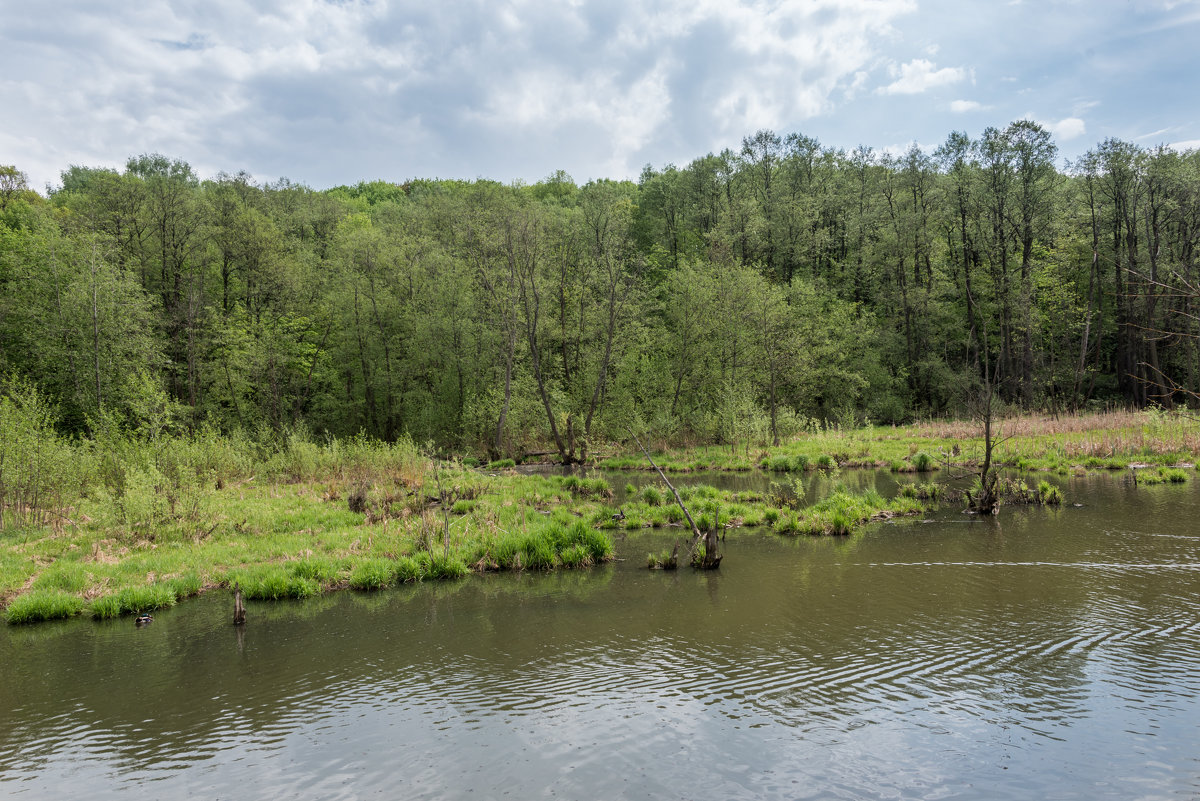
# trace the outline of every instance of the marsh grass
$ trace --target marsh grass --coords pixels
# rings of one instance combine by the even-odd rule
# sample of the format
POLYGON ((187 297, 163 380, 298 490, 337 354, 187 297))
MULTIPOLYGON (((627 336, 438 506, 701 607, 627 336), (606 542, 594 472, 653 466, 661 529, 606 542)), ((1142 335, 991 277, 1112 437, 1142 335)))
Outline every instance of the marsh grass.
POLYGON ((14 599, 5 610, 6 621, 10 624, 19 625, 72 617, 80 613, 84 607, 84 600, 76 595, 59 590, 35 590, 14 599))
POLYGON ((1189 480, 1189 473, 1183 469, 1159 467, 1155 469, 1145 469, 1137 471, 1135 477, 1138 484, 1145 485, 1157 485, 1167 483, 1183 483, 1189 480))
MULTIPOLYGON (((1106 470, 1125 469, 1132 463, 1171 466, 1196 462, 1200 456, 1200 424, 1188 414, 1149 410, 1068 416, 1025 415, 997 421, 996 428, 1006 440, 995 456, 1000 466, 1042 471, 1106 470)), ((696 469, 747 470, 753 467, 780 472, 795 472, 801 456, 807 465, 828 466, 822 455, 836 461, 842 467, 888 467, 897 472, 917 472, 912 459, 922 451, 932 459, 933 467, 946 463, 973 468, 983 459, 982 428, 974 421, 943 421, 904 426, 877 426, 855 429, 823 428, 798 434, 789 441, 750 460, 744 453, 731 453, 728 448, 661 449, 653 453, 655 461, 668 472, 688 472, 696 469)), ((603 460, 599 466, 620 469, 649 469, 640 453, 603 460)))

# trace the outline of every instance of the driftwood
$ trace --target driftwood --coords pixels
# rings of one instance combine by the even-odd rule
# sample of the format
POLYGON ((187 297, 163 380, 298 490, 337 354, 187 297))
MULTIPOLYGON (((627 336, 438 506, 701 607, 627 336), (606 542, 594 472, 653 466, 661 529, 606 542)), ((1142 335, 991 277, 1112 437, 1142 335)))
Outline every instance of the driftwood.
MULTIPOLYGON (((702 536, 690 512, 684 503, 678 491, 666 476, 662 469, 657 465, 634 433, 629 431, 647 459, 673 494, 677 503, 685 515, 693 535, 689 548, 689 561, 691 561, 702 536)), ((717 553, 718 549, 717 529, 719 517, 719 512, 714 519, 712 528, 705 536, 705 555, 702 561, 698 566, 704 569, 712 569, 718 567, 722 557, 717 553)), ((677 563, 679 544, 677 539, 667 565, 674 567, 677 563)))
POLYGON ((236 626, 244 625, 246 621, 246 613, 240 588, 235 590, 235 602, 234 617, 233 621, 236 626))

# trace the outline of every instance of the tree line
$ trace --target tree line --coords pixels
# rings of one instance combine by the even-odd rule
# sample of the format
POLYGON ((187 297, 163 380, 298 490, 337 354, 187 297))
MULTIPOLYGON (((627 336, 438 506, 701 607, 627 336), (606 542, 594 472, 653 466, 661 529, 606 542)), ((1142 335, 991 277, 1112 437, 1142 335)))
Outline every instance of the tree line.
POLYGON ((955 131, 931 154, 914 146, 901 155, 825 147, 808 136, 760 131, 733 148, 679 166, 646 167, 638 181, 596 180, 579 187, 562 171, 531 185, 476 181, 371 182, 319 191, 285 180, 259 184, 245 172, 202 180, 186 162, 154 154, 132 157, 122 170, 70 166, 46 197, 31 191, 16 166, 0 167, 0 375, 32 384, 55 402, 61 431, 87 433, 109 425, 149 431, 207 428, 272 434, 288 430, 412 438, 503 457, 548 448, 565 461, 585 460, 596 445, 638 427, 683 442, 776 441, 816 421, 887 422, 959 412, 982 379, 993 383, 1001 401, 1025 409, 1077 410, 1094 404, 1169 405, 1194 399, 1200 373, 1196 248, 1200 230, 1200 154, 1106 140, 1064 168, 1048 131, 1024 119, 973 138, 955 131))

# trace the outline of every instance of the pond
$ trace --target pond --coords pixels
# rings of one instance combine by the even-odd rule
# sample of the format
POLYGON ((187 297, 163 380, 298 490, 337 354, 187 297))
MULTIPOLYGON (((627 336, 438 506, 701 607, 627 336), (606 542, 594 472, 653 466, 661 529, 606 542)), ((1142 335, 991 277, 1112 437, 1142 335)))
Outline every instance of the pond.
POLYGON ((748 530, 730 532, 720 571, 647 572, 644 554, 667 544, 670 534, 637 531, 618 540, 620 562, 590 571, 476 577, 454 584, 431 583, 373 594, 337 593, 301 603, 251 604, 245 629, 230 626, 231 599, 218 592, 158 614, 150 626, 82 621, 0 629, 0 796, 8 798, 687 798, 1180 798, 1200 794, 1200 484, 1138 488, 1115 476, 1062 479, 1070 507, 1005 509, 998 519, 976 519, 949 508, 925 520, 876 525, 850 538, 787 539, 748 530))

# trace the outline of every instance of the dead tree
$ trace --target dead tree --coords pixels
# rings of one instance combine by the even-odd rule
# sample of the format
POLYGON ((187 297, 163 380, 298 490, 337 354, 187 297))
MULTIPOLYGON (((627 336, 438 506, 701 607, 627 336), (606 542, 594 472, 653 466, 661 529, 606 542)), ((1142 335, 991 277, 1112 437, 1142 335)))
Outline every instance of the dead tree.
MULTIPOLYGON (((703 534, 699 530, 690 512, 684 503, 678 491, 651 457, 635 434, 629 431, 651 465, 658 473, 665 484, 670 489, 687 520, 693 536, 688 549, 689 562, 701 569, 717 569, 723 556, 718 552, 719 544, 718 536, 719 514, 715 514, 711 528, 703 534), (693 557, 702 537, 704 541, 704 555, 698 562, 693 557)), ((677 540, 666 565, 670 569, 677 565, 680 544, 677 540)))

